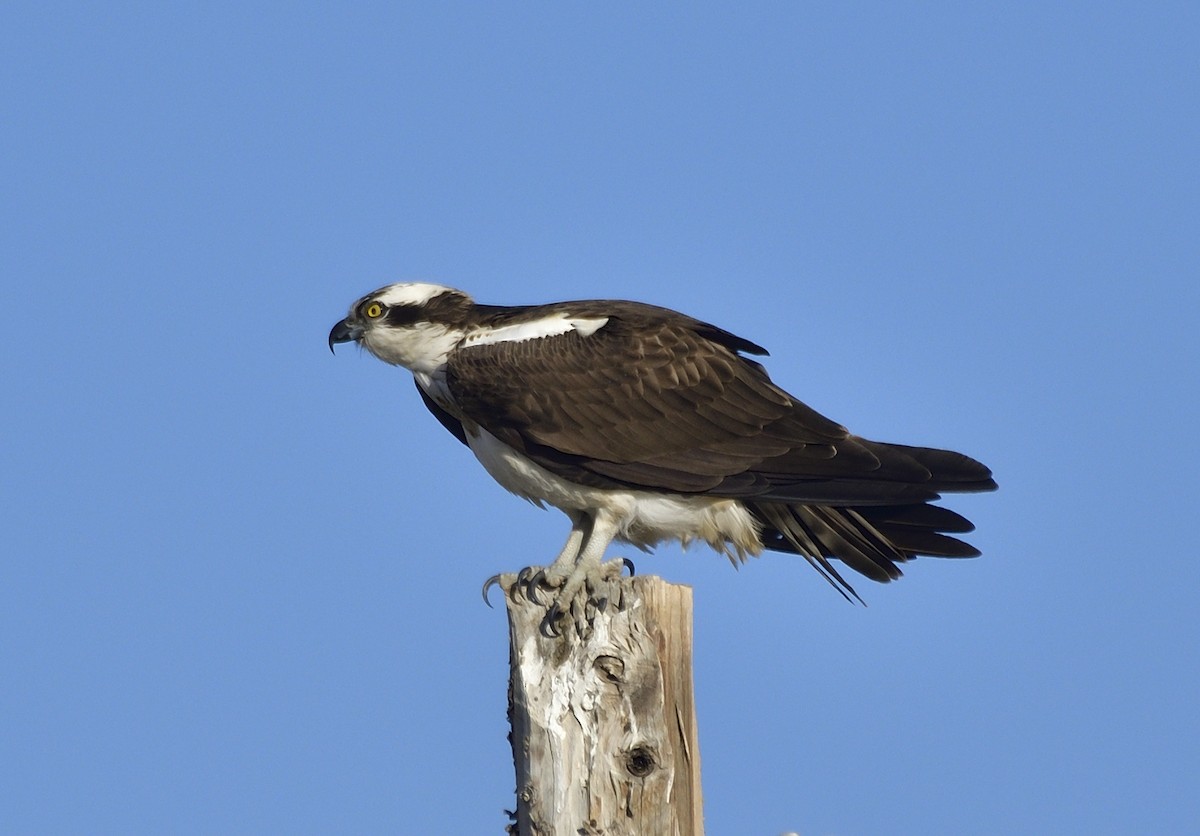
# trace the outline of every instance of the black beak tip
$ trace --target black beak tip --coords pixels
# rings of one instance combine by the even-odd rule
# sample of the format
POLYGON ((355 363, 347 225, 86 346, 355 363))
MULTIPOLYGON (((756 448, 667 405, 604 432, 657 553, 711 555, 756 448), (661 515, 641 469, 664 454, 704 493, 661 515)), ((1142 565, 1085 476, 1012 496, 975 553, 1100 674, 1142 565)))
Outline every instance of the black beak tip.
POLYGON ((328 343, 331 353, 336 354, 334 347, 336 344, 351 341, 357 338, 357 333, 355 328, 348 323, 345 318, 334 325, 329 334, 328 343))

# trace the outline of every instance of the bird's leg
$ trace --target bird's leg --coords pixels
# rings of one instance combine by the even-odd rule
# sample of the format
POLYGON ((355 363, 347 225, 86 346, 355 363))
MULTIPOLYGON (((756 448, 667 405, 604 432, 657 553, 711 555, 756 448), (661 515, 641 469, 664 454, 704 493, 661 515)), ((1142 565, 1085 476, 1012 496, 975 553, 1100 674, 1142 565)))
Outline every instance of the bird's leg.
MULTIPOLYGON (((561 634, 557 623, 565 616, 570 616, 581 635, 589 626, 589 606, 594 610, 606 596, 597 598, 593 595, 603 584, 619 577, 627 566, 633 572, 632 563, 624 558, 603 562, 604 552, 619 531, 618 517, 607 511, 600 511, 594 517, 579 511, 567 512, 572 524, 571 531, 562 549, 553 562, 545 568, 532 566, 521 569, 510 592, 538 605, 542 603, 538 590, 558 590, 543 622, 542 631, 551 637, 561 634)), ((486 602, 489 587, 501 581, 498 574, 484 583, 483 593, 486 602)))
POLYGON ((542 603, 537 594, 537 587, 542 586, 553 588, 561 586, 574 567, 584 541, 591 530, 591 521, 583 512, 574 511, 567 512, 572 524, 571 531, 562 549, 549 567, 528 566, 518 572, 516 588, 522 592, 527 599, 538 604, 542 603))
POLYGON ((601 584, 619 577, 625 566, 625 561, 617 559, 604 563, 603 558, 605 551, 618 532, 619 524, 616 515, 602 509, 592 519, 576 558, 572 561, 564 560, 565 550, 545 573, 545 584, 561 587, 543 623, 544 632, 559 633, 556 623, 560 617, 571 614, 580 633, 587 628, 587 607, 593 603, 592 595, 601 584))
POLYGON ((561 587, 571 575, 580 559, 586 541, 590 541, 595 529, 594 521, 585 514, 578 512, 573 512, 569 515, 572 521, 572 529, 563 548, 553 562, 541 572, 541 581, 552 588, 561 587))

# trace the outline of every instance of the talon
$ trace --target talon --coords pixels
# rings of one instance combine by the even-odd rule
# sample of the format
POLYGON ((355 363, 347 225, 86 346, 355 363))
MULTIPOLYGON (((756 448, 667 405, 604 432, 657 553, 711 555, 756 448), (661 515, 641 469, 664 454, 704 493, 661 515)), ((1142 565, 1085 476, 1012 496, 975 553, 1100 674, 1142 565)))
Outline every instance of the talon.
POLYGON ((537 568, 530 566, 522 568, 518 573, 517 579, 514 589, 519 591, 522 596, 527 600, 537 603, 536 598, 532 590, 532 584, 536 576, 537 568))
POLYGON ((532 575, 529 581, 527 596, 528 600, 535 604, 540 606, 542 602, 537 593, 538 587, 548 587, 545 570, 540 569, 532 575))
POLYGON ((597 616, 605 611, 607 607, 607 598, 601 599, 596 599, 589 596, 582 601, 576 600, 575 617, 575 626, 578 635, 585 640, 590 638, 593 633, 593 625, 597 616))
POLYGON ((499 586, 501 574, 497 574, 488 578, 483 585, 482 590, 482 596, 485 603, 490 608, 494 608, 488 597, 490 588, 493 586, 499 586))
MULTIPOLYGON (((519 570, 514 583, 506 591, 513 599, 518 596, 538 607, 547 607, 538 631, 547 638, 561 638, 573 626, 578 635, 585 638, 592 632, 594 617, 614 606, 620 607, 620 585, 612 586, 627 569, 631 577, 636 572, 633 562, 627 558, 617 558, 592 565, 592 561, 570 565, 557 560, 548 567, 529 566, 519 570), (619 600, 609 601, 610 596, 614 596, 619 600)), ((485 600, 492 584, 499 582, 497 576, 488 580, 484 587, 485 600)))
POLYGON ((540 630, 545 637, 550 638, 560 638, 562 633, 558 626, 559 619, 563 618, 565 614, 559 606, 557 601, 551 605, 541 623, 540 630))

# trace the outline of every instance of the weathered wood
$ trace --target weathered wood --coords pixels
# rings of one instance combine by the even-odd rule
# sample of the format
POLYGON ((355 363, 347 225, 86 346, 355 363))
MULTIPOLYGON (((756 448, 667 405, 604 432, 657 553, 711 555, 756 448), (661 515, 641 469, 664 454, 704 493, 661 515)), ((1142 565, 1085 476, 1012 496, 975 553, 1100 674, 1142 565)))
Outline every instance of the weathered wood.
POLYGON ((692 596, 690 587, 668 584, 658 577, 623 577, 596 591, 609 601, 582 636, 572 626, 557 637, 545 636, 540 628, 547 609, 512 593, 515 575, 499 579, 506 595, 511 641, 510 715, 517 786, 516 832, 522 836, 590 834, 596 836, 686 836, 703 833, 699 755, 692 682, 692 596))

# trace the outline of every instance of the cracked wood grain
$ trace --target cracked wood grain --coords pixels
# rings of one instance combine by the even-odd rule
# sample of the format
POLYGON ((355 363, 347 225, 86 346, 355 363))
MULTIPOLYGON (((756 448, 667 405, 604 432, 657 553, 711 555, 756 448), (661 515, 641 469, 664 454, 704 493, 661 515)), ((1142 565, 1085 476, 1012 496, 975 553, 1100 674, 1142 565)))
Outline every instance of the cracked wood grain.
POLYGON ((603 583, 591 596, 600 602, 584 631, 568 630, 558 636, 548 636, 540 628, 547 609, 511 593, 516 575, 501 577, 500 586, 505 590, 510 632, 510 715, 517 782, 517 810, 510 832, 528 836, 640 836, 703 834, 697 733, 692 684, 692 599, 690 587, 668 584, 658 577, 625 577, 603 583))

